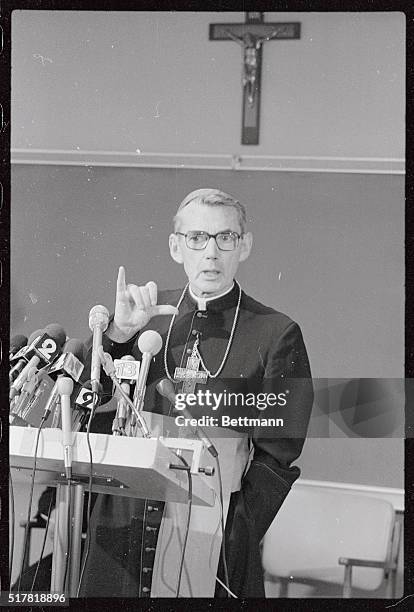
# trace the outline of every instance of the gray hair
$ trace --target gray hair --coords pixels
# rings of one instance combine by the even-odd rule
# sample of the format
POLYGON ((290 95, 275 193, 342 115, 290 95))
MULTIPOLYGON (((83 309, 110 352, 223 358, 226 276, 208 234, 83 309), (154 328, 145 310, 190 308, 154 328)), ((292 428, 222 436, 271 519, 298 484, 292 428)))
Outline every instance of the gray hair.
POLYGON ((211 188, 202 188, 191 192, 185 197, 179 206, 176 214, 173 219, 174 223, 174 228, 176 231, 179 218, 179 214, 186 206, 192 202, 209 206, 228 206, 236 209, 238 215, 238 219, 242 233, 245 233, 247 221, 246 208, 236 198, 220 190, 211 188))

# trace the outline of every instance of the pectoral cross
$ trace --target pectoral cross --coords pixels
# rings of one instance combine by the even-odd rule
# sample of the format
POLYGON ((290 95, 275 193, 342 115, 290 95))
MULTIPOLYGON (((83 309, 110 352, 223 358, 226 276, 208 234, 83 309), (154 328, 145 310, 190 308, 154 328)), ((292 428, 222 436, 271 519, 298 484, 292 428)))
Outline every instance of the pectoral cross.
POLYGON ((208 375, 205 371, 199 371, 199 366, 201 361, 197 347, 199 342, 197 338, 193 346, 192 352, 187 361, 186 368, 176 367, 174 373, 174 380, 177 381, 181 380, 183 381, 181 393, 194 393, 195 387, 197 383, 206 384, 208 375))
POLYGON ((246 23, 222 23, 210 24, 209 40, 223 40, 236 42, 242 47, 243 55, 243 70, 242 75, 243 97, 242 122, 242 144, 249 145, 258 145, 259 139, 261 81, 262 49, 264 43, 271 40, 300 39, 300 22, 280 23, 264 23, 262 12, 246 12, 246 23))

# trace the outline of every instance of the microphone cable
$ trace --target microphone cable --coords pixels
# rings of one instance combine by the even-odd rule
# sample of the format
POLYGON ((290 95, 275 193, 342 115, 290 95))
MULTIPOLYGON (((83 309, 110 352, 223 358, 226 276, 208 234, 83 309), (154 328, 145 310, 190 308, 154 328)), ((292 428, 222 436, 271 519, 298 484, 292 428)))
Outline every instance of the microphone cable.
POLYGON ((37 461, 38 443, 39 445, 40 433, 42 428, 46 420, 45 415, 43 415, 37 431, 36 438, 34 456, 32 472, 31 477, 31 481, 29 498, 28 511, 25 529, 23 546, 23 550, 20 567, 20 573, 18 582, 18 586, 17 590, 20 591, 24 563, 27 551, 28 536, 31 511, 32 507, 34 484, 37 461))
POLYGON ((46 522, 44 535, 40 555, 36 568, 30 591, 34 591, 35 584, 40 566, 42 559, 43 561, 43 556, 46 544, 51 514, 52 511, 53 495, 51 495, 48 510, 47 518, 46 522))
POLYGON ((238 599, 238 598, 223 582, 217 577, 216 576, 216 581, 225 589, 228 595, 229 596, 238 599))
POLYGON ((90 442, 90 430, 92 421, 99 402, 99 394, 96 392, 93 393, 93 402, 87 427, 86 436, 89 454, 89 465, 88 494, 87 514, 86 539, 85 548, 82 561, 82 566, 80 574, 76 597, 80 597, 80 591, 90 550, 90 538, 91 540, 90 532, 91 504, 92 493, 93 471, 93 461, 92 450, 90 442))
POLYGON ((192 477, 190 467, 185 459, 181 455, 177 454, 176 455, 182 462, 184 464, 188 479, 188 496, 187 509, 188 507, 184 539, 182 549, 180 562, 178 579, 176 593, 176 598, 178 598, 181 585, 182 572, 183 568, 186 547, 189 533, 189 529, 191 517, 192 505, 192 477))
MULTIPOLYGON (((219 484, 219 496, 221 508, 221 518, 222 540, 221 552, 223 564, 224 573, 225 587, 228 597, 230 596, 229 593, 231 593, 229 583, 227 563, 226 555, 225 538, 224 510, 223 492, 221 472, 219 459, 217 454, 215 458, 217 467, 217 471, 219 484)), ((220 581, 221 585, 223 583, 220 581)))

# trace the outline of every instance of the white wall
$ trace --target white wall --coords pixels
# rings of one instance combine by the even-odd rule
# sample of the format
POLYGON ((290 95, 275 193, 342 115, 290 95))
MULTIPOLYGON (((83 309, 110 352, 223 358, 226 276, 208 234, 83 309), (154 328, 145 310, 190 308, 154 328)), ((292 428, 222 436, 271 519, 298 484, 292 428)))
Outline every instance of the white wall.
POLYGON ((303 26, 301 40, 265 43, 263 58, 261 131, 259 146, 241 146, 240 141, 241 117, 241 49, 236 43, 208 40, 209 23, 244 21, 244 13, 226 12, 169 12, 13 11, 12 27, 12 148, 20 149, 80 150, 200 154, 241 154, 245 155, 402 158, 404 154, 404 81, 405 15, 397 12, 265 13, 265 21, 299 20, 303 26))

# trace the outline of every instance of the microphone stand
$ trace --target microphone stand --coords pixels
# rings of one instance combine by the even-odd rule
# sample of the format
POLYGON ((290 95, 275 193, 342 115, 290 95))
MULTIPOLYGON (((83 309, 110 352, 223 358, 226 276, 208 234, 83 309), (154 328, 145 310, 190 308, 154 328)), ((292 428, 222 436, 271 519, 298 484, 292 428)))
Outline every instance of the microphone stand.
MULTIPOLYGON (((83 484, 71 478, 57 485, 56 502, 56 519, 54 537, 53 560, 52 572, 51 591, 61 593, 64 589, 69 597, 76 597, 79 579, 81 551, 84 494, 85 488, 83 484), (70 550, 69 547, 69 536, 68 525, 71 529, 70 550), (69 567, 65 573, 67 561, 70 561, 69 567), (65 574, 69 578, 65 581, 65 574)), ((114 369, 110 359, 104 352, 101 345, 97 351, 105 371, 111 377, 120 394, 134 410, 135 415, 144 437, 151 437, 150 433, 143 418, 116 379, 114 369)), ((61 397, 61 405, 65 398, 62 393, 61 397)), ((60 476, 65 477, 64 472, 60 476)))
POLYGON ((84 502, 84 484, 69 481, 57 484, 56 499, 56 518, 54 534, 52 574, 51 581, 51 592, 56 593, 65 592, 70 597, 76 597, 79 578, 81 553, 83 508, 84 502), (70 549, 68 545, 69 541, 68 524, 71 528, 70 549), (67 574, 67 589, 64 584, 65 574, 67 574), (68 556, 70 564, 66 572, 65 572, 68 556))
MULTIPOLYGON (((51 591, 59 593, 65 592, 69 597, 76 597, 79 578, 82 534, 83 505, 84 501, 84 485, 72 479, 71 470, 71 457, 70 460, 70 468, 65 468, 65 473, 60 473, 67 481, 57 483, 56 500, 56 517, 53 548, 53 559, 51 585, 51 591)), ((70 392, 73 388, 73 383, 71 379, 61 377, 58 382, 58 387, 62 408, 70 408, 70 392), (64 406, 67 402, 68 406, 64 406)), ((73 434, 70 426, 70 431, 65 430, 69 425, 68 420, 64 423, 65 416, 62 409, 62 436, 64 444, 64 453, 71 455, 71 438, 73 434)))

